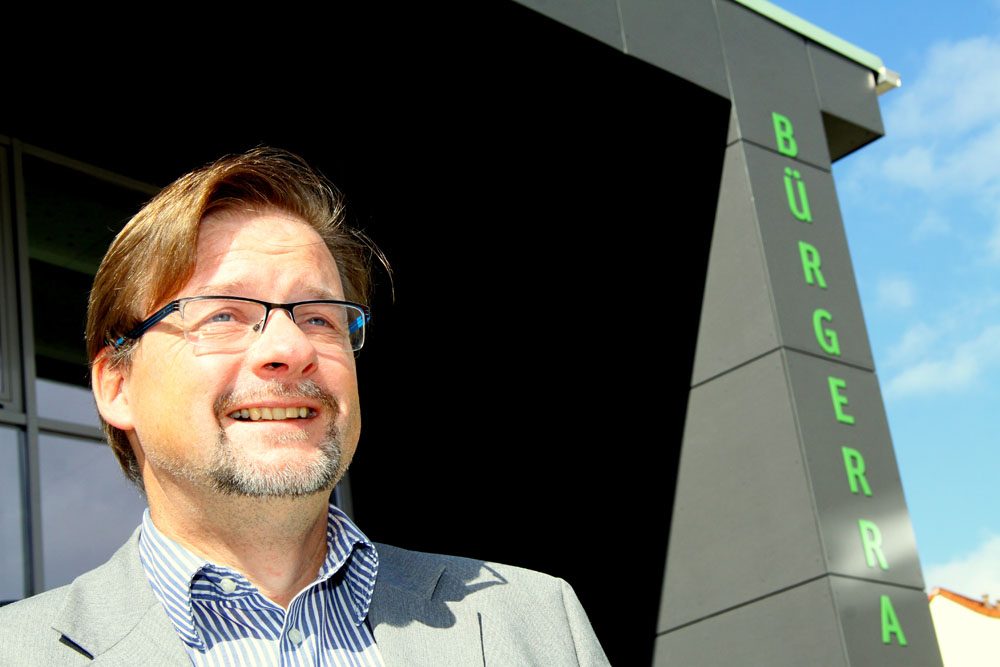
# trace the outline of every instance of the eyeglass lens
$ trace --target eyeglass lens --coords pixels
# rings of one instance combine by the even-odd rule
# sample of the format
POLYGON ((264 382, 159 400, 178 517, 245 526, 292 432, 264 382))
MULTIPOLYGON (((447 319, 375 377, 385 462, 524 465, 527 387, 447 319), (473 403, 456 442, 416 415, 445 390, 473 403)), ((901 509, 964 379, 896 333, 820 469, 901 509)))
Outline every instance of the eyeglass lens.
MULTIPOLYGON (((211 298, 207 299, 195 299, 183 303, 180 312, 186 337, 191 343, 207 349, 236 349, 249 346, 265 324, 264 319, 268 309, 265 305, 249 301, 211 298)), ((342 348, 359 350, 364 343, 365 323, 365 313, 354 306, 326 303, 304 303, 294 307, 293 319, 314 345, 323 348, 342 348)))

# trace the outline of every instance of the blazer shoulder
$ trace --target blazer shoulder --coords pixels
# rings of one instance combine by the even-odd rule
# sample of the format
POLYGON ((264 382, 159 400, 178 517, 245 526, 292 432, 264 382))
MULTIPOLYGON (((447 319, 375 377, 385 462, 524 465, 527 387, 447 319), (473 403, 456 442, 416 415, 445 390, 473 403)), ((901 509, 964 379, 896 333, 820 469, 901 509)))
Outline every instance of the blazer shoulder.
POLYGON ((559 593, 565 584, 563 580, 544 573, 521 567, 466 557, 415 551, 384 544, 375 544, 380 560, 380 576, 384 575, 390 584, 430 596, 443 584, 442 579, 454 580, 476 590, 483 590, 496 586, 513 585, 517 588, 527 587, 538 592, 559 593), (424 590, 428 585, 433 586, 432 590, 424 590))
MULTIPOLYGON (((584 610, 571 586, 563 579, 526 568, 470 558, 412 551, 386 545, 376 545, 380 560, 377 589, 381 583, 384 602, 421 599, 422 622, 445 626, 463 610, 478 616, 479 630, 485 651, 502 664, 607 665, 607 660, 584 610), (400 598, 399 589, 406 591, 405 598, 400 598)), ((398 626, 407 619, 395 619, 398 626)))
POLYGON ((434 569, 442 566, 454 573, 477 573, 485 566, 495 570, 506 572, 516 577, 525 577, 531 579, 549 580, 554 582, 560 579, 545 573, 530 569, 491 561, 459 556, 417 551, 381 543, 374 543, 379 556, 380 561, 392 565, 402 565, 409 568, 422 569, 434 569))
POLYGON ((7 637, 16 627, 37 627, 43 624, 47 629, 51 624, 53 619, 64 603, 69 586, 64 586, 11 603, 0 608, 0 637, 7 637))
MULTIPOLYGON (((0 665, 27 665, 52 655, 53 646, 58 646, 61 634, 51 626, 64 605, 69 586, 64 586, 0 607, 0 665)), ((63 652, 59 652, 60 657, 64 659, 68 656, 63 652)))

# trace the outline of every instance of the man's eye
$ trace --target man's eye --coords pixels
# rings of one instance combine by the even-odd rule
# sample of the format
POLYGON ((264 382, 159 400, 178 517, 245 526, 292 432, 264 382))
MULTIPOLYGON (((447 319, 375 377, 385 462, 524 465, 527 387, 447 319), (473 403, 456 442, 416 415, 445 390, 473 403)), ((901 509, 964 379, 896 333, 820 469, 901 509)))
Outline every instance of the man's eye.
POLYGON ((198 326, 203 327, 210 326, 249 325, 250 321, 248 315, 236 310, 220 310, 208 314, 199 321, 198 326))
POLYGON ((303 324, 313 327, 334 328, 334 324, 327 319, 323 317, 317 316, 311 316, 304 320, 303 324))

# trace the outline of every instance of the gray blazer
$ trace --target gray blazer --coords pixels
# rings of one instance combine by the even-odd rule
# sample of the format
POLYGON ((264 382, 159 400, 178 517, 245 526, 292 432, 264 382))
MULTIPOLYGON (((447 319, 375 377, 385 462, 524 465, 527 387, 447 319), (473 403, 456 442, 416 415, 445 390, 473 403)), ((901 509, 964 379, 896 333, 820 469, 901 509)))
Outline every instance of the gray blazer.
MULTIPOLYGON (((565 581, 529 570, 468 559, 413 552, 385 545, 376 545, 381 560, 369 616, 376 642, 387 665, 605 665, 609 664, 574 592, 565 581)), ((148 584, 138 556, 138 529, 107 563, 78 577, 72 584, 0 608, 0 665, 191 665, 183 644, 148 584)))

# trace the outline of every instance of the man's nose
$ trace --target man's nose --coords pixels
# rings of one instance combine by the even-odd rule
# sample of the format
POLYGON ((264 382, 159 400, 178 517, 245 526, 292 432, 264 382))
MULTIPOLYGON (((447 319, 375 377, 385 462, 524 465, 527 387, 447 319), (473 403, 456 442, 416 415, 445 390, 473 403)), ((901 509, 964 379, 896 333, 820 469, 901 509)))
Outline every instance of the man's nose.
POLYGON ((313 344, 293 320, 290 313, 283 309, 273 309, 260 324, 259 338, 251 344, 248 353, 255 372, 262 377, 273 379, 281 377, 307 377, 317 369, 317 351, 313 344))

